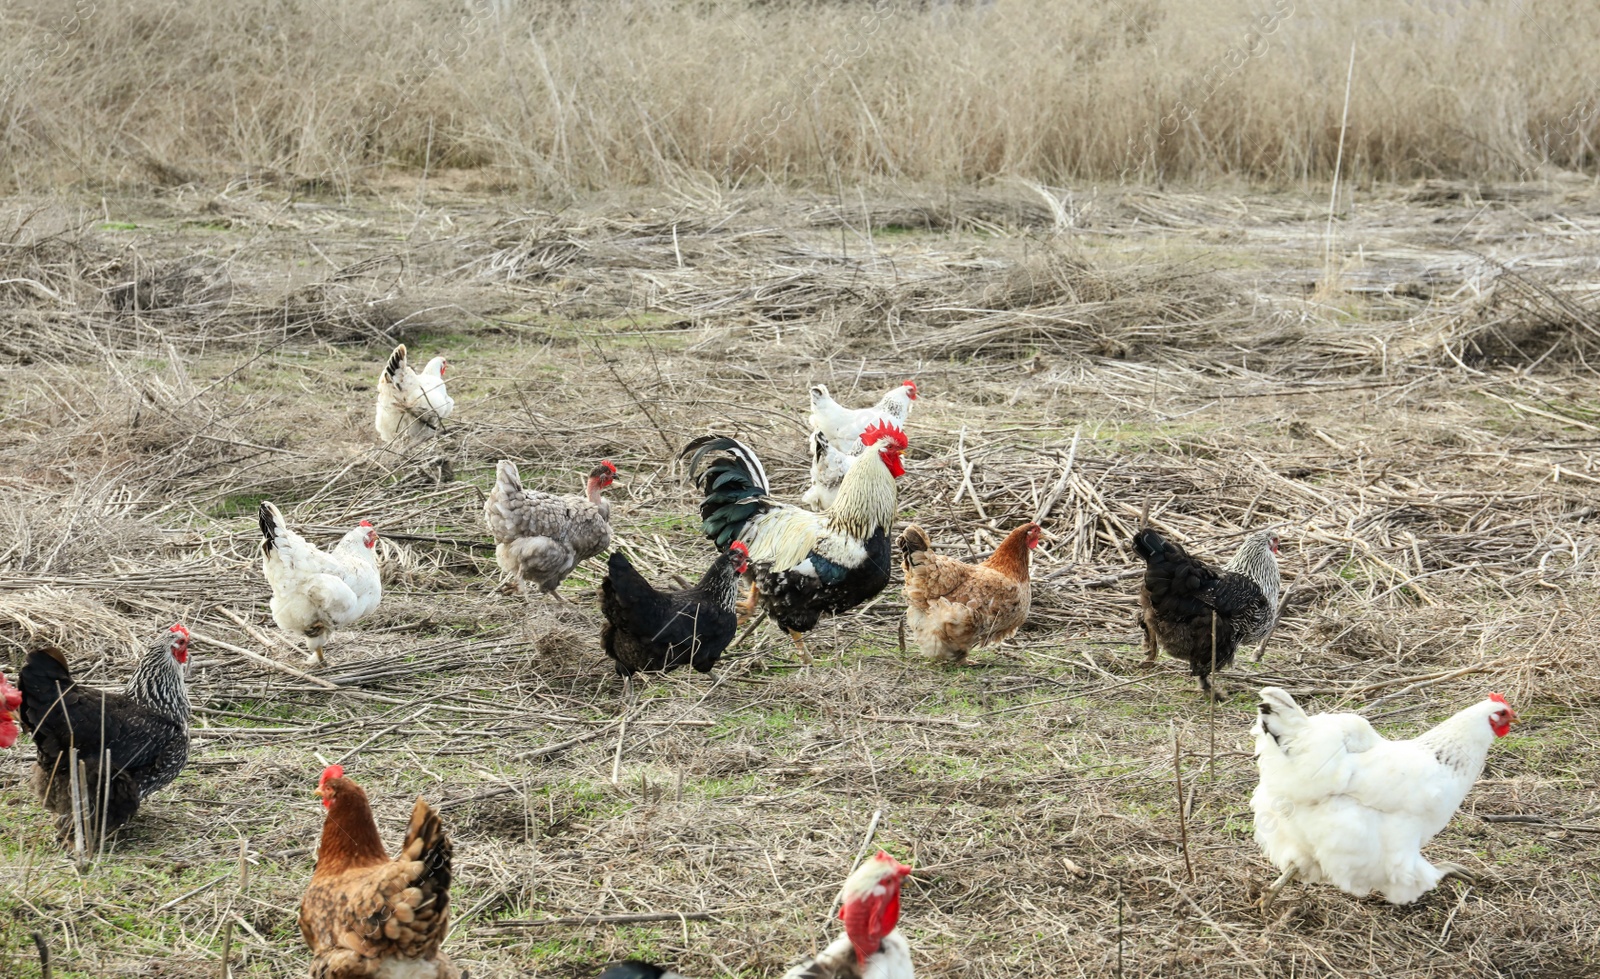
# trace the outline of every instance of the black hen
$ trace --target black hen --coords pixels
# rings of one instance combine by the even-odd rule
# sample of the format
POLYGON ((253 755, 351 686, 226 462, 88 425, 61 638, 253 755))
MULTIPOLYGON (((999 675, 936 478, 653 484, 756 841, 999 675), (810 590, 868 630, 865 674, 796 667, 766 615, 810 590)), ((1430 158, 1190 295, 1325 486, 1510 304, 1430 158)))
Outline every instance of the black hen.
POLYGON ((743 542, 735 541, 714 562, 695 586, 680 590, 658 590, 643 578, 620 551, 611 552, 607 573, 600 586, 600 606, 607 623, 601 631, 602 646, 621 677, 638 672, 670 670, 688 663, 702 674, 711 671, 736 633, 737 619, 734 610, 739 578, 747 566, 748 550, 743 542))
POLYGON ((630 960, 610 965, 599 975, 598 979, 685 979, 680 974, 653 964, 636 960, 630 960))
POLYGON ((1240 641, 1258 641, 1276 613, 1278 573, 1275 557, 1276 537, 1253 535, 1227 569, 1218 569, 1188 554, 1182 546, 1145 527, 1134 535, 1132 544, 1147 566, 1140 594, 1141 626, 1146 632, 1146 662, 1152 662, 1160 648, 1173 658, 1187 661, 1203 692, 1216 697, 1210 675, 1214 667, 1221 670, 1232 664, 1240 641), (1256 554, 1258 540, 1271 542, 1259 545, 1265 556, 1256 554))
POLYGON ((103 825, 108 836, 131 820, 144 798, 175 780, 187 760, 190 706, 184 682, 190 634, 182 625, 175 625, 145 654, 122 694, 79 686, 72 679, 64 654, 53 646, 33 649, 19 675, 22 726, 31 733, 37 751, 32 786, 46 809, 58 815, 58 825, 64 837, 71 831, 72 811, 68 761, 70 748, 76 747, 82 767, 86 838, 97 838, 103 825))

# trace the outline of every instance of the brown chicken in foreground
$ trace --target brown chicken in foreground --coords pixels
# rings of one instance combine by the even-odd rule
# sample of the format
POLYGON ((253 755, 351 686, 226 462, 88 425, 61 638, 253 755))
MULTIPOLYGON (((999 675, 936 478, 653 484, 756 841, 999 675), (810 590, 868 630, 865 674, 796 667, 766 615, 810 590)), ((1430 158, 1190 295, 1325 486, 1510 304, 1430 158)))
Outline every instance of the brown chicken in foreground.
POLYGON ((899 537, 907 610, 904 624, 923 653, 938 663, 962 665, 972 647, 1001 642, 1015 634, 1025 622, 1031 602, 1030 551, 1039 543, 1041 528, 1037 523, 1027 523, 1013 530, 986 561, 975 565, 934 553, 928 535, 915 524, 908 525, 899 537))
POLYGON ((314 957, 309 976, 320 979, 459 979, 461 973, 440 950, 447 933, 452 847, 437 813, 418 797, 400 853, 392 861, 385 851, 364 791, 333 765, 323 771, 318 788, 327 812, 314 875, 302 901, 299 918, 302 934, 314 957))

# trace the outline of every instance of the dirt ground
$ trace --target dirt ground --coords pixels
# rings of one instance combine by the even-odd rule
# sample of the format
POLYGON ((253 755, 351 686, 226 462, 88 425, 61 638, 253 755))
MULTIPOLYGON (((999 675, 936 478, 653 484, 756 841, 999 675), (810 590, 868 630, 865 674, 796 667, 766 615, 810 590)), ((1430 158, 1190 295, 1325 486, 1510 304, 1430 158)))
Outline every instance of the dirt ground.
POLYGON ((147 637, 179 618, 196 631, 194 745, 188 770, 81 874, 27 790, 28 742, 0 757, 0 973, 40 976, 34 931, 53 949, 55 976, 222 976, 302 976, 308 960, 294 921, 321 827, 317 773, 336 760, 369 792, 385 839, 397 842, 418 793, 441 805, 456 848, 452 954, 477 976, 590 977, 610 959, 641 955, 695 976, 770 976, 835 933, 829 902, 868 839, 914 865, 901 919, 922 976, 1579 977, 1600 972, 1596 721, 1600 719, 1595 521, 1600 445, 1600 194, 1592 184, 1364 188, 1331 224, 1324 192, 858 188, 832 196, 683 187, 546 208, 484 195, 467 176, 448 174, 341 199, 246 184, 146 198, 0 201, 0 446, 0 659, 14 672, 34 636, 61 643, 85 681, 120 687, 147 637), (783 635, 764 624, 710 678, 686 671, 635 683, 632 703, 599 650, 595 560, 561 589, 570 602, 503 597, 480 510, 498 458, 517 459, 528 485, 574 492, 598 458, 616 462, 615 540, 653 580, 697 576, 712 558, 674 456, 692 436, 715 430, 745 438, 790 499, 804 489, 807 384, 863 404, 906 377, 919 382, 900 506, 949 554, 982 555, 1016 523, 1044 514, 1031 621, 1017 639, 946 671, 897 650, 900 586, 811 634, 817 665, 802 669, 783 635), (1493 747, 1483 778, 1428 854, 1482 872, 1478 885, 1449 882, 1409 908, 1295 884, 1265 919, 1251 904, 1274 874, 1251 839, 1253 689, 1270 683, 1407 737, 1495 689, 1527 722, 1493 747), (1234 696, 1210 709, 1175 661, 1141 669, 1130 534, 1146 501, 1155 525, 1224 560, 1248 528, 1279 526, 1288 607, 1259 664, 1244 655, 1222 678, 1234 696), (302 679, 303 650, 270 622, 254 512, 264 498, 322 543, 365 517, 380 528, 386 597, 374 615, 329 645, 330 665, 302 679), (419 359, 447 353, 456 412, 445 437, 404 455, 376 447, 372 424, 376 376, 397 339, 419 359))

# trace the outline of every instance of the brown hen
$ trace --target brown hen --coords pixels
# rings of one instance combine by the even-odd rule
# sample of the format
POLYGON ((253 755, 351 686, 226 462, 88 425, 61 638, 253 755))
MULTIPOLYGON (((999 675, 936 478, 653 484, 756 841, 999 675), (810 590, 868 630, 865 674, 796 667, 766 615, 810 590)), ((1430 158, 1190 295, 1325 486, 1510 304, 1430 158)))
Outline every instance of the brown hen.
POLYGON ((985 562, 974 565, 934 553, 928 535, 915 524, 908 525, 899 537, 907 609, 905 623, 921 651, 936 662, 960 665, 975 646, 1001 642, 1015 634, 1025 622, 1031 602, 1030 550, 1038 544, 1041 528, 1036 522, 1016 527, 985 562))
POLYGON ((315 956, 309 974, 313 979, 459 979, 461 974, 440 950, 447 933, 452 847, 437 813, 418 797, 400 853, 391 861, 382 843, 365 792, 334 765, 324 770, 318 789, 328 810, 313 878, 303 898, 299 918, 302 935, 315 956))

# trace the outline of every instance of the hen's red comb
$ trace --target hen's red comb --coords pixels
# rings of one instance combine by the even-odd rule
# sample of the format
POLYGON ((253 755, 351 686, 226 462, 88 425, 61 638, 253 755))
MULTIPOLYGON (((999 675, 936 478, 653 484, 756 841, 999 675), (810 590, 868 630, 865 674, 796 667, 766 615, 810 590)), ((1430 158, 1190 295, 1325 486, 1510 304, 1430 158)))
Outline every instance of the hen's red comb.
POLYGON ((331 779, 344 777, 344 770, 341 765, 334 764, 325 768, 319 781, 319 788, 324 786, 331 779))
POLYGON ((1509 706, 1503 694, 1495 692, 1491 692, 1487 698, 1506 706, 1509 706))
POLYGON ((917 397, 917 386, 914 380, 908 379, 902 382, 902 386, 910 389, 909 394, 914 401, 917 397))
POLYGON ((730 551, 736 551, 748 557, 748 547, 744 542, 736 540, 729 545, 730 551))
POLYGON ((370 520, 363 520, 357 525, 360 527, 369 528, 374 527, 370 520))
POLYGON ((169 632, 178 634, 187 639, 190 634, 188 629, 182 623, 176 623, 170 628, 169 632))
POLYGON ((600 465, 609 471, 613 474, 617 474, 617 468, 609 459, 601 460, 600 465))
POLYGON ((906 434, 899 427, 887 422, 881 421, 869 427, 862 433, 861 438, 863 445, 870 447, 879 441, 885 439, 893 440, 902 451, 909 446, 906 434))

